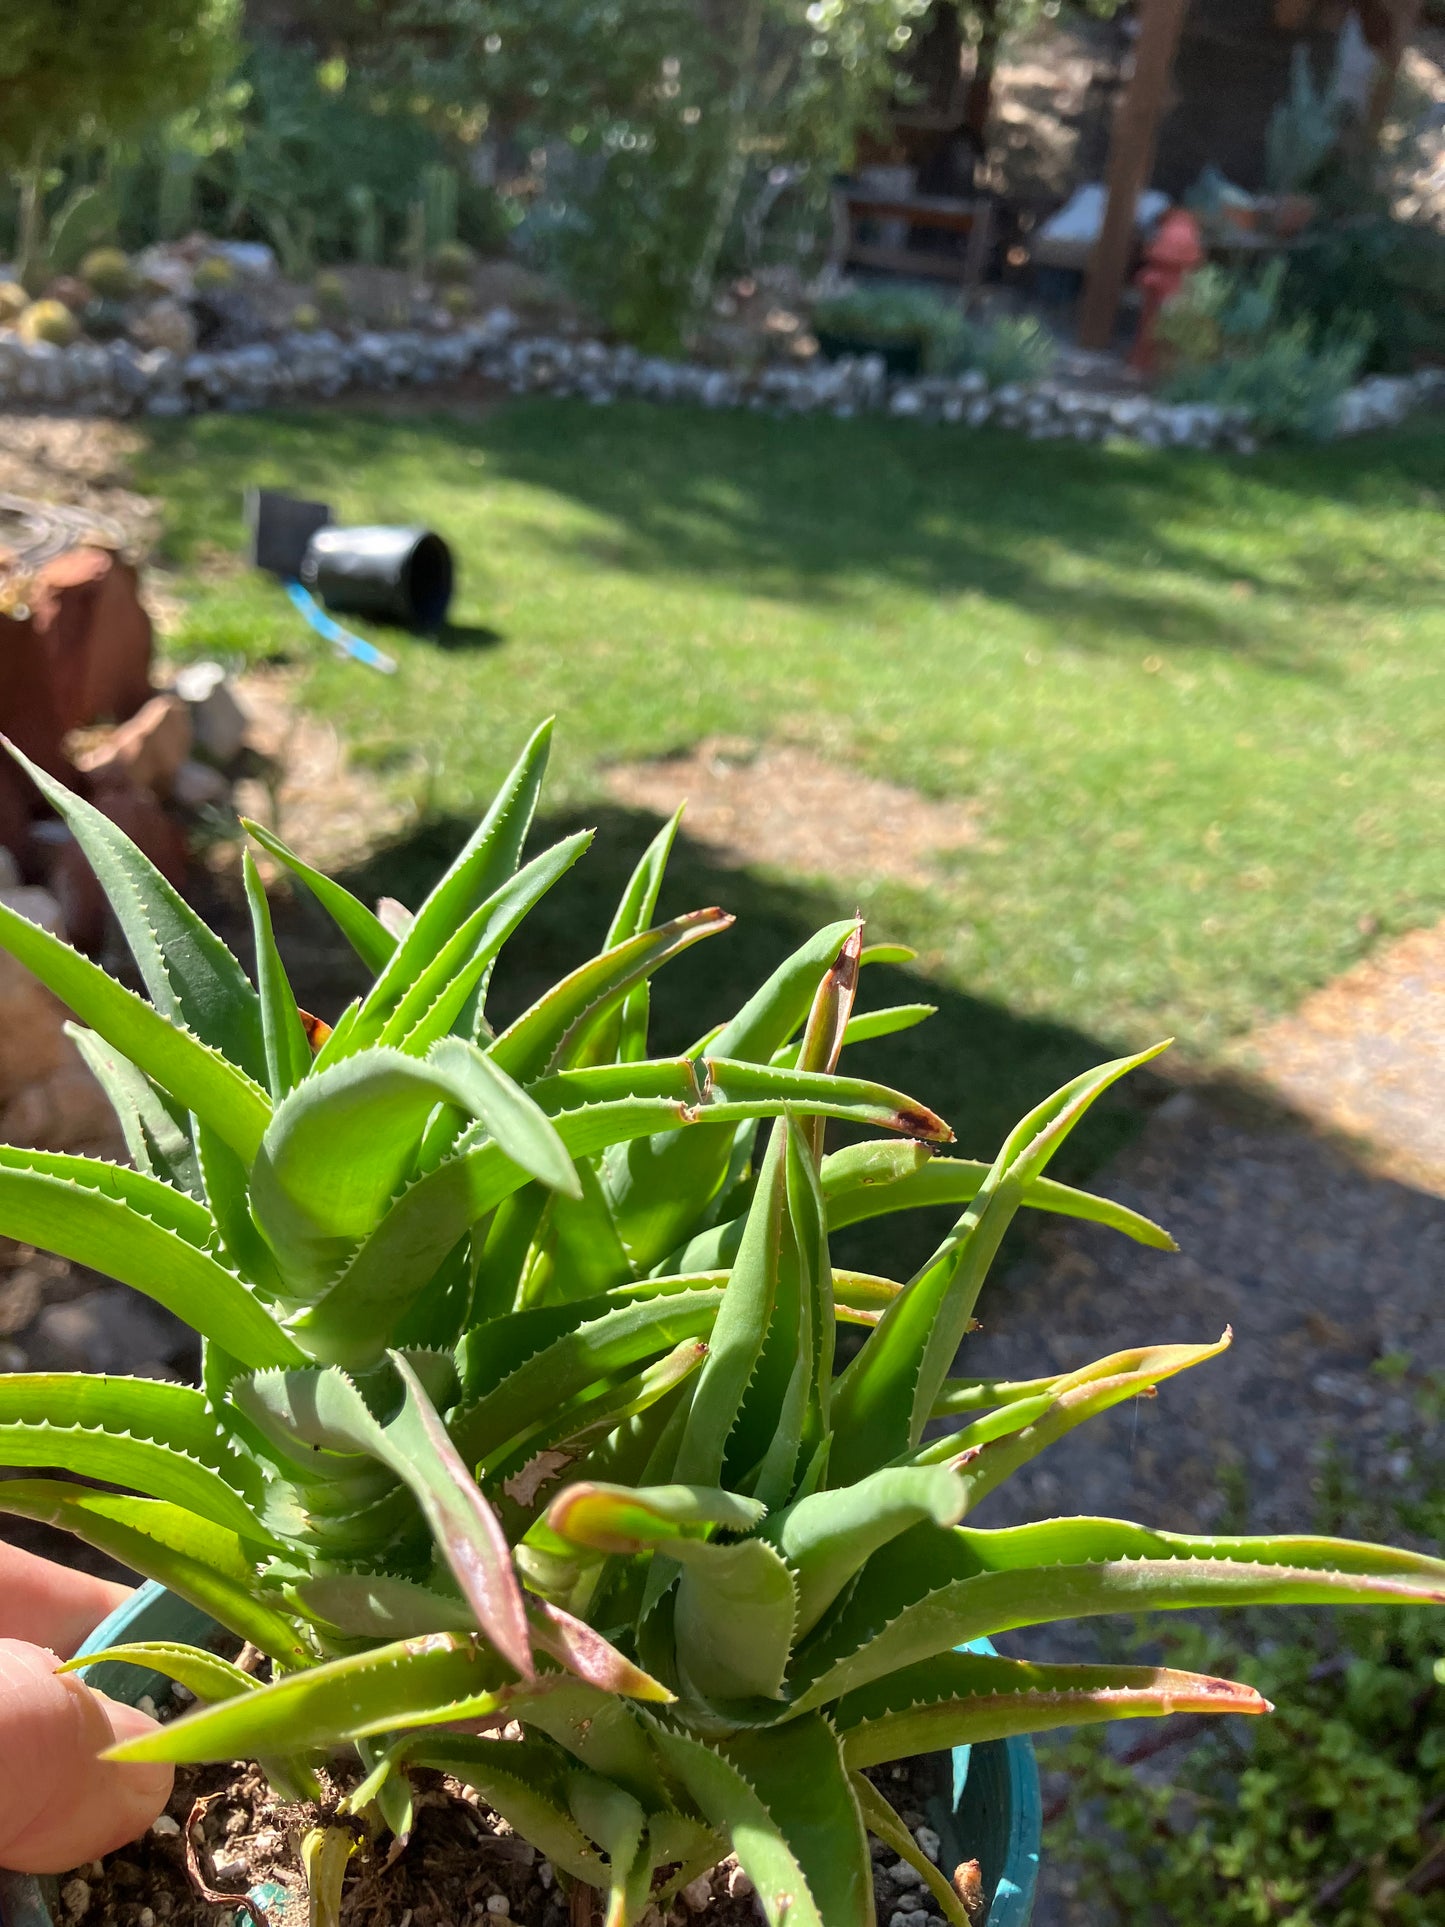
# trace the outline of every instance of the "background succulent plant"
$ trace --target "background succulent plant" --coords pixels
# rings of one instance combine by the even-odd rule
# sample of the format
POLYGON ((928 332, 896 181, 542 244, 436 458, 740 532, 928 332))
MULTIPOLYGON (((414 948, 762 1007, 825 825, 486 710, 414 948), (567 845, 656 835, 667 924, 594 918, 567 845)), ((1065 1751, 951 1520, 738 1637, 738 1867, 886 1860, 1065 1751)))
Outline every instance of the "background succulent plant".
MULTIPOLYGON (((649 976, 732 921, 716 908, 653 922, 676 817, 631 877, 602 949, 499 1031, 488 1017, 488 986, 503 943, 587 847, 585 832, 522 862, 551 738, 546 725, 531 740, 472 839, 418 910, 378 916, 255 824, 251 835, 329 911, 375 979, 330 1029, 296 1007, 254 862, 243 864, 257 955, 255 981, 111 823, 31 768, 104 882, 151 1001, 0 905, 0 939, 77 1013, 77 1040, 121 1118, 134 1167, 0 1148, 0 1228, 130 1282, 189 1321, 204 1342, 201 1387, 45 1374, 0 1378, 0 1463, 67 1467, 141 1496, 51 1479, 0 1481, 0 1507, 63 1526, 185 1595, 271 1658, 270 1684, 190 1647, 115 1648, 174 1675, 209 1705, 122 1752, 185 1762, 256 1754, 280 1786, 304 1794, 318 1758, 351 1742, 363 1774, 350 1799, 405 1837, 412 1825, 407 1766, 432 1765, 471 1783, 570 1879, 607 1890, 609 1927, 623 1927, 732 1848, 776 1927, 861 1927, 873 1917, 866 1829, 915 1862, 948 1917, 965 1927, 963 1904, 865 1775, 867 1767, 920 1751, 1054 1726, 1188 1710, 1263 1712, 1252 1688, 1161 1668, 1049 1666, 956 1649, 989 1633, 1099 1613, 1212 1604, 1445 1600, 1445 1562, 1326 1538, 1192 1538, 1099 1518, 980 1530, 964 1520, 1015 1468, 1086 1419, 1217 1353, 1226 1343, 1127 1350, 1072 1372, 1012 1385, 950 1377, 989 1266, 1020 1207, 1072 1212, 1159 1246, 1168 1236, 1132 1211, 1049 1181, 1047 1164, 1096 1097, 1153 1050, 1077 1077, 1021 1121, 990 1164, 937 1154, 950 1129, 918 1100, 836 1070, 845 1044, 920 1022, 927 1006, 854 1010, 866 950, 856 921, 829 925, 785 961, 736 1014, 676 1058, 648 1057, 649 976), (860 1219, 945 1202, 963 1213, 931 1258, 903 1284, 833 1266, 828 1233, 860 1219), (871 1132, 823 1155, 826 1118, 871 1132), (840 1321, 866 1334, 841 1372, 834 1354, 840 1321), (526 1737, 502 1744, 475 1725, 518 1720, 526 1737)), ((347 1857, 319 1841, 306 1863, 332 1905, 347 1857)))

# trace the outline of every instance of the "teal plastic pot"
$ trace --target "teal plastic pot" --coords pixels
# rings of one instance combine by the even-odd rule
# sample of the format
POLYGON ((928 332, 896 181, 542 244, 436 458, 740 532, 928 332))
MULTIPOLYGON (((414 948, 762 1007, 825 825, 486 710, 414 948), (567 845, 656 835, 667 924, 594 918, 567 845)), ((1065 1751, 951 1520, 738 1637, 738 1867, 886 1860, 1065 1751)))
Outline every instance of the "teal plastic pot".
MULTIPOLYGON (((980 1861, 985 1891, 991 1898, 986 1927, 1027 1927, 1033 1908, 1041 1834, 1041 1806, 1034 1750, 1029 1740, 1020 1738, 955 1749, 938 1757, 938 1783, 930 1815, 943 1843, 943 1858, 948 1865, 973 1856, 980 1861)), ((208 1615, 158 1585, 149 1582, 100 1626, 81 1649, 82 1654, 125 1642, 166 1640, 205 1643, 218 1629, 208 1615)), ((56 1882, 0 1872, 0 1927, 55 1927, 56 1882)), ((146 1693, 159 1700, 170 1689, 167 1677, 109 1661, 85 1670, 88 1683, 118 1700, 134 1701, 146 1693)), ((992 1652, 988 1641, 978 1641, 968 1650, 992 1652)))

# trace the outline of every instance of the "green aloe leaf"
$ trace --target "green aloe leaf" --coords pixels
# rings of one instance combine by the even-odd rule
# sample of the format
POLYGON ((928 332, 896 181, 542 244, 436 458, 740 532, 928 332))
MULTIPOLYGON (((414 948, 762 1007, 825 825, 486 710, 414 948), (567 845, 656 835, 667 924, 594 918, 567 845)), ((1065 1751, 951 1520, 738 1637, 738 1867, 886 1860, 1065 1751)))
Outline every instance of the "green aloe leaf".
MULTIPOLYGON (((991 1167, 981 1161, 930 1155, 922 1148, 892 1139, 847 1146, 823 1160, 820 1174, 832 1230, 898 1211, 969 1202, 978 1194, 991 1167)), ((1022 1201, 1027 1207, 1104 1225, 1150 1247, 1172 1251, 1178 1247, 1167 1231, 1128 1207, 1041 1177, 1026 1186, 1022 1201)))
POLYGON ((194 1199, 142 1173, 93 1159, 0 1146, 0 1232, 98 1270, 146 1294, 251 1367, 299 1361, 303 1355, 243 1282, 202 1248, 216 1229, 210 1213, 194 1199))
POLYGON ((504 1536, 490 1506, 457 1453, 411 1362, 395 1351, 389 1359, 403 1390, 400 1408, 382 1424, 351 1382, 334 1368, 325 1371, 261 1375, 236 1392, 237 1402, 259 1423, 283 1434, 288 1428, 300 1443, 331 1454, 369 1454, 405 1483, 414 1494, 437 1545, 485 1635, 519 1675, 530 1680, 533 1670, 524 1606, 504 1536))
POLYGON ((683 1540, 703 1540, 717 1527, 746 1534, 764 1517, 765 1508, 755 1500, 716 1488, 680 1484, 638 1488, 578 1483, 566 1487, 549 1506, 546 1519, 548 1529, 570 1544, 604 1554, 628 1555, 660 1547, 668 1549, 683 1540))
POLYGON ((669 1547, 669 1556, 683 1567, 677 1590, 674 1622, 679 1672, 692 1691, 713 1702, 781 1697, 796 1621, 796 1588, 783 1557, 761 1539, 746 1539, 725 1545, 684 1537, 669 1547))
POLYGON ((465 1078, 395 1050, 371 1049, 314 1072, 276 1107, 251 1173, 252 1210, 297 1295, 328 1285, 357 1242, 373 1230, 413 1168, 427 1121, 439 1104, 450 1104, 467 1115, 480 1089, 489 1105, 497 1104, 498 1080, 478 1078, 470 1066, 465 1078))
POLYGON ((522 1679, 531 1680, 534 1671, 523 1599, 507 1542, 491 1505, 474 1482, 410 1363, 395 1351, 390 1358, 404 1388, 404 1403, 385 1428, 391 1468, 411 1486, 458 1586, 475 1611, 481 1629, 522 1679))
MULTIPOLYGON (((314 1356, 357 1367, 373 1364, 438 1266, 470 1228, 528 1182, 527 1175, 490 1140, 473 1148, 466 1146, 410 1186, 390 1208, 327 1290, 293 1325, 314 1356)), ((553 1120, 572 1158, 588 1157, 630 1133, 650 1134, 663 1122, 686 1120, 688 1097, 698 1094, 687 1066, 672 1064, 660 1066, 623 1066, 563 1074, 530 1087, 529 1094, 553 1120), (621 1077, 657 1088, 657 1094, 607 1098, 601 1094, 621 1077)))
POLYGON ((311 1068, 312 1054, 309 1042, 288 977, 276 946, 270 911, 260 877, 249 851, 243 851, 242 869, 255 946, 266 1079, 273 1101, 278 1101, 299 1083, 311 1068))
POLYGON ((949 1653, 842 1699, 837 1714, 843 1757, 854 1771, 918 1753, 1069 1726, 1177 1713, 1260 1714, 1273 1710, 1254 1688, 1222 1679, 1163 1668, 1039 1665, 991 1656, 949 1653))
POLYGON ((735 919, 715 908, 694 911, 606 950, 572 972, 511 1024, 489 1047, 498 1064, 514 1077, 530 1080, 569 1066, 571 1051, 583 1043, 589 1026, 620 1004, 630 989, 694 943, 727 930, 735 919))
POLYGON ((246 1172, 233 1150, 207 1126, 198 1123, 195 1128, 195 1157, 204 1195, 214 1222, 213 1256, 244 1279, 252 1289, 270 1302, 284 1293, 284 1282, 274 1255, 257 1227, 250 1210, 250 1192, 246 1172))
POLYGON ((834 1403, 836 1438, 829 1478, 840 1485, 915 1447, 969 1325, 983 1280, 1025 1193, 1093 1102, 1121 1077, 1158 1054, 1163 1044, 1131 1057, 1115 1060, 1068 1083, 1028 1115, 1010 1134, 968 1210, 932 1258, 906 1285, 838 1381, 834 1403))
POLYGON ((118 1760, 167 1760, 180 1764, 272 1754, 283 1756, 410 1727, 440 1725, 462 1719, 485 1718, 509 1708, 522 1718, 530 1689, 504 1682, 504 1666, 479 1636, 452 1633, 401 1641, 284 1676, 255 1692, 191 1714, 159 1730, 111 1749, 105 1757, 118 1760))
POLYGON ((913 1457, 917 1463, 951 1463, 961 1470, 970 1509, 1023 1464, 1083 1422, 1134 1396, 1152 1396, 1155 1387, 1166 1379, 1217 1356, 1227 1348, 1233 1335, 1227 1330, 1213 1346, 1167 1346, 1144 1348, 1087 1367, 1052 1400, 1023 1402, 946 1438, 921 1448, 913 1457))
POLYGON ((863 1773, 850 1769, 850 1781, 867 1831, 886 1844, 917 1872, 950 1927, 975 1927, 973 1922, 951 1884, 921 1850, 912 1831, 873 1784, 863 1773))
MULTIPOLYGON (((607 1167, 605 1179, 620 1234, 639 1271, 651 1270, 694 1227, 699 1210, 710 1202, 726 1178, 733 1145, 733 1132, 707 1129, 695 1134, 668 1132, 634 1142, 607 1167)), ((704 1049, 719 1057, 765 1064, 803 1023, 819 984, 855 923, 851 919, 825 927, 788 958, 728 1023, 693 1047, 687 1057, 700 1058, 704 1049)))
POLYGON ((266 1093, 237 1065, 179 1026, 54 935, 0 903, 0 943, 54 992, 76 1017, 190 1111, 207 1120, 247 1163, 256 1154, 271 1111, 266 1093))
POLYGON ((107 817, 6 743, 11 756, 23 767, 71 831, 104 890, 129 945, 154 1006, 258 1081, 266 1071, 259 998, 234 956, 135 844, 107 817))
POLYGON ((414 1638, 437 1632, 479 1632, 476 1614, 464 1600, 389 1574, 366 1572, 324 1572, 286 1585, 286 1597, 306 1618, 334 1635, 383 1641, 414 1638))
POLYGON ((242 827, 259 846, 284 866, 316 899, 329 914, 367 969, 376 974, 384 970, 396 947, 396 939, 371 910, 340 885, 306 863, 272 832, 249 818, 241 818, 242 827))
MULTIPOLYGON (((681 804, 668 822, 659 830, 630 877, 608 931, 603 950, 610 950, 643 933, 653 921, 665 871, 685 806, 681 804)), ((573 1057, 578 1065, 636 1061, 646 1058, 650 1011, 650 987, 646 977, 628 992, 619 1006, 612 1007, 597 1020, 573 1057)))
POLYGON ((918 1527, 892 1544, 865 1568, 847 1602, 800 1654, 792 1682, 799 1707, 823 1706, 850 1691, 976 1638, 1026 1626, 1103 1614, 1270 1604, 1445 1604, 1445 1561, 1368 1544, 1325 1538, 1210 1538, 1153 1532, 1125 1522, 1080 1517, 997 1531, 918 1527))
POLYGON ((185 1598, 239 1636, 288 1666, 306 1657, 292 1623, 257 1595, 254 1558, 258 1549, 228 1529, 166 1501, 102 1491, 57 1480, 10 1479, 0 1480, 0 1512, 42 1522, 68 1533, 185 1598))
POLYGON ((804 1871, 811 1892, 828 1927, 872 1927, 874 1912, 872 1869, 864 1823, 835 1732, 816 1714, 766 1731, 740 1734, 725 1744, 726 1757, 760 1799, 804 1871))
POLYGON ((427 1059, 466 1092, 472 1112, 510 1160, 550 1188, 580 1201, 583 1190, 569 1153, 555 1125, 531 1096, 503 1069, 494 1053, 485 1053, 463 1039, 447 1038, 433 1046, 427 1059))
POLYGON ((74 1659, 56 1668, 61 1673, 79 1670, 94 1664, 114 1661, 131 1664, 148 1671, 159 1672, 186 1687, 197 1699, 205 1703, 219 1702, 259 1688, 259 1682, 239 1667, 205 1649, 176 1642, 142 1641, 115 1646, 74 1659))
POLYGON ((546 1741, 526 1740, 500 1745, 492 1740, 453 1735, 424 1736, 405 1742, 400 1755, 406 1762, 443 1772, 474 1788, 525 1839, 534 1845, 560 1870, 589 1885, 606 1885, 607 1865, 568 1810, 567 1785, 574 1769, 566 1754, 546 1741))
POLYGON ((711 1336, 708 1356, 697 1383, 676 1463, 675 1478, 682 1484, 713 1485, 720 1484, 730 1440, 771 1325, 778 1288, 786 1188, 787 1125, 781 1119, 773 1130, 736 1260, 728 1277, 711 1336))
POLYGON ((467 1007, 484 989, 501 948, 532 908, 589 847, 593 833, 584 831, 562 841, 524 866, 487 899, 452 934, 395 1001, 389 1012, 383 1004, 374 1012, 359 1013, 351 1048, 366 1040, 396 1045, 419 1055, 456 1025, 467 1007))
POLYGON ((722 1294, 719 1289, 683 1290, 658 1298, 615 1305, 588 1317, 589 1307, 568 1307, 579 1319, 574 1328, 536 1350, 489 1391, 465 1405, 451 1418, 451 1434, 466 1463, 476 1464, 530 1431, 539 1406, 575 1397, 597 1381, 670 1351, 686 1340, 700 1338, 711 1328, 722 1294))
POLYGON ((768 1519, 760 1533, 786 1557, 798 1585, 798 1637, 807 1634, 874 1553, 908 1529, 927 1520, 938 1526, 953 1526, 963 1516, 967 1488, 958 1474, 943 1467, 883 1469, 849 1487, 814 1493, 768 1519))
POLYGON ((204 1203, 204 1194, 188 1114, 93 1031, 72 1022, 64 1027, 107 1096, 120 1125, 131 1160, 139 1171, 182 1191, 204 1203))
MULTIPOLYGON (((679 1732, 658 1726, 657 1745, 710 1827, 727 1839, 752 1882, 768 1927, 850 1927, 851 1916, 832 1921, 822 1912, 799 1857, 759 1792, 722 1751, 679 1732)), ((781 1746, 786 1748, 785 1727, 775 1730, 781 1746)), ((813 1765, 805 1737, 799 1747, 813 1765)))
MULTIPOLYGON (((856 1012, 849 1017, 841 1039, 842 1047, 901 1033, 917 1026, 937 1014, 937 1006, 923 1003, 888 1007, 866 1012, 856 1012)), ((778 1067, 794 1067, 800 1060, 801 1040, 784 1046, 772 1056, 771 1062, 778 1067)))
POLYGON ((241 1493, 256 1483, 256 1471, 221 1443, 200 1394, 186 1387, 143 1380, 92 1377, 81 1374, 16 1374, 0 1376, 0 1465, 41 1467, 62 1466, 79 1476, 127 1485, 201 1515, 259 1545, 274 1543, 241 1493))
POLYGON ((418 910, 363 1001, 358 1018, 358 1041, 372 1042, 372 1026, 386 1019, 460 927, 514 875, 531 822, 546 766, 552 728, 549 720, 534 733, 476 830, 418 910))

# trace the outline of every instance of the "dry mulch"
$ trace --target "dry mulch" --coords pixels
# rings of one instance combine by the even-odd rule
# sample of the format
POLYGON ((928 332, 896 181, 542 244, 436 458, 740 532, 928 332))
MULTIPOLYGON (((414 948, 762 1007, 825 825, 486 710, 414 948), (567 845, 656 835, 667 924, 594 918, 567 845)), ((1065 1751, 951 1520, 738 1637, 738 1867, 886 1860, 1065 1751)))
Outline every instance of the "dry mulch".
POLYGON ((710 738, 679 754, 647 762, 614 767, 606 777, 611 793, 625 804, 669 815, 685 800, 687 834, 729 866, 759 865, 814 877, 825 875, 861 884, 887 878, 922 888, 939 880, 935 859, 943 853, 979 844, 981 833, 978 815, 968 807, 931 801, 912 791, 828 762, 804 747, 710 738))
POLYGON ((1445 1068, 1445 923, 1412 932, 1307 998, 1296 1012, 1254 1035, 1246 1048, 1246 1059, 1273 1092, 1320 1126, 1361 1143, 1363 1158, 1373 1167, 1445 1198, 1445 1103, 1442 1099, 1442 1072, 1445 1068))

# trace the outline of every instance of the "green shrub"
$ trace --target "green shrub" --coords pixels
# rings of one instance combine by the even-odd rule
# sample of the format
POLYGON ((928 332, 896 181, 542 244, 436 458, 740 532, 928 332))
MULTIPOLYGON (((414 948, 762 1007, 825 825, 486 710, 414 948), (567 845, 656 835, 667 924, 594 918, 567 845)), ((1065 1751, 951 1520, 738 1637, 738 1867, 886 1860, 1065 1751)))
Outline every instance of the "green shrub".
POLYGON ((1322 331, 1345 323, 1358 327, 1367 340, 1365 366, 1378 372, 1408 372, 1418 360, 1445 357, 1445 233, 1423 221, 1405 222, 1382 213, 1321 224, 1289 255, 1279 303, 1287 318, 1305 321, 1322 331))
MULTIPOLYGON (((1221 1631, 1192 1628, 1164 1637, 1166 1663, 1239 1674, 1278 1707, 1274 1718, 1242 1728, 1213 1722, 1140 1771, 1086 1735, 1044 1762, 1064 1770, 1068 1794, 1056 1846, 1090 1896, 1090 1919, 1104 1927, 1127 1927, 1144 1920, 1188 1921, 1192 1927, 1424 1927, 1440 1919, 1440 1811, 1445 1802, 1445 1685, 1440 1677, 1440 1623, 1430 1614, 1408 1610, 1385 1623, 1371 1616, 1305 1616, 1266 1628, 1263 1615, 1250 1613, 1221 1631)), ((1437 1497, 1412 1527, 1434 1541, 1445 1535, 1445 1502, 1437 1497)))
POLYGON ((1046 328, 1031 317, 1004 316, 978 320, 954 300, 930 290, 904 286, 873 285, 854 288, 816 303, 813 319, 817 331, 864 344, 915 344, 928 373, 952 376, 973 372, 984 374, 990 388, 1042 380, 1051 372, 1057 358, 1057 346, 1046 328))
POLYGON ((936 339, 949 337, 967 321, 959 307, 933 291, 905 285, 868 284, 856 286, 816 302, 813 314, 814 329, 831 335, 882 344, 915 343, 924 354, 936 339))
POLYGON ((1197 367, 1179 369, 1166 385, 1165 395, 1173 401, 1202 402, 1246 412, 1258 433, 1269 440, 1324 440, 1332 433, 1338 404, 1359 374, 1366 348, 1359 334, 1347 334, 1319 343, 1307 321, 1274 330, 1252 349, 1197 367))
POLYGON ((79 274, 99 298, 111 300, 125 300, 135 291, 136 277, 128 257, 123 250, 113 247, 93 248, 80 262, 79 274))
POLYGON ((32 342, 46 342, 58 347, 67 347, 79 337, 79 324, 74 313, 60 300, 44 299, 30 304, 19 317, 17 329, 22 339, 32 342))

